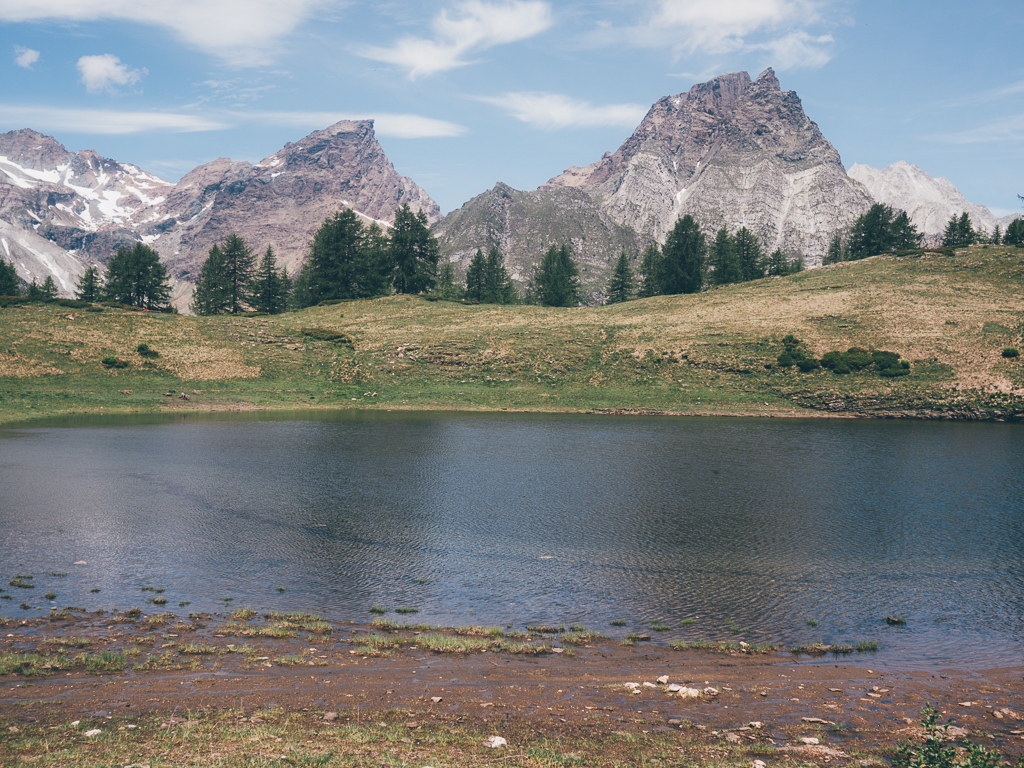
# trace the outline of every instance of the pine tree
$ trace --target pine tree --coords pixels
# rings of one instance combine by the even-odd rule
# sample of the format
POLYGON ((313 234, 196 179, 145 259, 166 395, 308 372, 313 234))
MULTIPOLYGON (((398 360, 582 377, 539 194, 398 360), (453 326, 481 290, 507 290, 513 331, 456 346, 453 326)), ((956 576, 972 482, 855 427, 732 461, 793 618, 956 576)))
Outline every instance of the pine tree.
POLYGON ((712 281, 715 285, 724 285, 742 281, 741 267, 735 241, 724 226, 717 232, 715 241, 711 249, 711 259, 713 270, 711 277, 712 281))
POLYGON ((190 305, 191 310, 195 315, 206 316, 224 314, 228 312, 229 298, 229 291, 227 282, 224 276, 224 258, 219 246, 216 244, 211 247, 196 279, 193 296, 190 305))
POLYGON ((477 249, 468 267, 466 277, 466 298, 472 301, 483 302, 486 289, 487 278, 486 273, 486 260, 481 250, 477 249))
POLYGON ((689 213, 677 221, 673 229, 668 235, 662 250, 662 268, 659 282, 662 293, 667 295, 695 293, 700 291, 703 286, 706 251, 705 240, 699 226, 689 213))
POLYGON ((632 299, 634 291, 634 279, 627 254, 623 251, 618 258, 614 267, 613 274, 608 286, 606 303, 610 304, 626 302, 632 299))
POLYGON ((756 236, 744 226, 735 234, 735 246, 739 260, 743 280, 748 281, 763 278, 765 274, 764 260, 760 244, 756 236))
POLYGON ((977 240, 976 234, 972 227, 971 221, 967 212, 963 212, 957 222, 957 233, 958 245, 963 246, 968 246, 974 244, 977 240))
POLYGON ((256 263, 255 254, 242 238, 233 233, 224 240, 221 246, 221 253, 223 258, 222 275, 223 283, 227 294, 226 309, 228 313, 235 314, 247 310, 250 298, 250 285, 253 279, 256 263))
POLYGON ((103 297, 108 300, 148 309, 163 309, 167 304, 170 294, 169 276, 156 251, 143 243, 137 242, 133 248, 121 247, 107 264, 103 293, 103 297))
POLYGON ((430 230, 426 215, 422 210, 414 214, 406 202, 395 214, 395 220, 391 231, 390 252, 390 261, 393 269, 392 280, 396 293, 405 294, 418 294, 433 288, 436 280, 439 251, 436 240, 430 230))
POLYGON ((48 275, 40 288, 41 297, 45 300, 50 300, 58 298, 58 289, 53 279, 52 275, 48 275))
POLYGON ((455 281, 455 270, 453 264, 449 261, 445 261, 439 272, 437 287, 437 292, 439 297, 446 300, 457 299, 459 291, 455 281))
POLYGON ((906 211, 900 211, 893 221, 890 227, 891 233, 891 240, 890 247, 897 251, 921 248, 922 235, 911 221, 906 211))
POLYGON ((76 298, 83 301, 94 302, 98 300, 101 290, 99 278, 99 270, 94 266, 89 266, 78 281, 76 293, 76 298))
POLYGON ((390 240, 375 220, 366 228, 363 239, 362 255, 355 274, 355 296, 359 298, 371 298, 391 294, 391 283, 390 240))
POLYGON ((567 247, 564 243, 561 247, 551 246, 544 256, 534 276, 536 299, 540 305, 555 307, 573 307, 579 305, 579 273, 567 247))
POLYGON ((823 265, 828 265, 840 263, 843 259, 843 248, 841 236, 837 232, 832 238, 823 260, 823 265))
POLYGON ((275 255, 269 245, 257 269, 250 287, 251 301, 253 308, 257 311, 269 314, 279 314, 287 308, 287 295, 286 286, 282 280, 282 273, 277 271, 275 255))
POLYGON ((1002 236, 1001 229, 998 223, 994 227, 993 233, 990 242, 994 245, 1000 245, 1002 241, 1002 236))
POLYGON ((855 260, 861 259, 881 254, 892 250, 892 224, 895 217, 894 211, 890 206, 875 202, 868 211, 857 219, 851 229, 849 239, 849 247, 850 257, 855 260))
POLYGON ((485 303, 510 304, 515 303, 516 297, 515 287, 509 274, 504 265, 503 257, 497 248, 491 248, 488 254, 485 267, 485 287, 483 300, 485 303))
POLYGON ((1024 245, 1024 219, 1018 218, 1010 222, 1007 227, 1003 239, 1003 244, 1008 245, 1013 245, 1017 246, 1024 245))
POLYGON ((640 268, 640 285, 637 294, 639 298, 648 298, 661 294, 660 284, 661 266, 662 259, 659 247, 655 244, 651 244, 645 250, 642 257, 640 268))
POLYGON ((365 266, 365 232, 357 214, 352 209, 343 209, 324 221, 314 234, 310 250, 300 277, 303 289, 299 294, 307 303, 301 306, 310 306, 326 300, 357 298, 361 296, 360 278, 365 266))
POLYGON ((0 258, 0 296, 17 296, 19 293, 19 285, 16 271, 14 265, 5 261, 0 258))

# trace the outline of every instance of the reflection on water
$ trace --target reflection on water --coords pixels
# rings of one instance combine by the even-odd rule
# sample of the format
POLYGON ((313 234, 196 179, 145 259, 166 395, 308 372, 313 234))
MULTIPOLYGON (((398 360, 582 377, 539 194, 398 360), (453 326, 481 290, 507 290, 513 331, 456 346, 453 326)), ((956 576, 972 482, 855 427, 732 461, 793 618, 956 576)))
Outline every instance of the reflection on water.
MULTIPOLYGON (((599 629, 622 617, 632 631, 657 618, 673 629, 657 637, 708 637, 783 642, 878 640, 884 648, 875 665, 994 664, 1019 660, 1024 627, 1024 430, 1010 425, 563 416, 559 415, 336 413, 316 417, 175 418, 0 431, 0 519, 4 528, 0 576, 36 574, 29 601, 48 611, 43 593, 53 587, 59 606, 147 608, 145 586, 162 587, 172 610, 223 610, 226 604, 320 612, 333 619, 367 620, 370 605, 419 607, 418 621, 434 624, 582 623, 599 629), (906 629, 884 625, 887 614, 906 617, 906 629)), ((14 599, 0 602, 3 615, 35 615, 17 608, 30 590, 7 589, 14 599)))

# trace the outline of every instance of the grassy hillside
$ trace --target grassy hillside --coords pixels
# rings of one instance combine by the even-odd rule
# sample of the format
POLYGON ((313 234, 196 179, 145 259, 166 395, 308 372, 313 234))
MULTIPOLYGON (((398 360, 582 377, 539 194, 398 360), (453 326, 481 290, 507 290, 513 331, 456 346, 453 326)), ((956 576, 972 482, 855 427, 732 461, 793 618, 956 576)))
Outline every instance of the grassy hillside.
POLYGON ((0 308, 0 423, 64 414, 265 408, 516 409, 784 415, 847 414, 1024 420, 1024 362, 1001 356, 1007 346, 1024 350, 1024 249, 980 245, 951 255, 929 252, 904 257, 884 256, 687 296, 660 297, 608 307, 567 309, 465 305, 402 295, 319 307, 280 316, 195 318, 107 308, 101 312, 39 304, 0 308), (807 373, 777 365, 784 336, 793 333, 813 356, 854 346, 894 351, 913 363, 908 377, 884 378, 871 370, 842 375, 823 370, 807 373), (160 356, 144 358, 135 349, 146 342, 160 356), (109 356, 126 362, 126 368, 107 367, 100 362, 109 356))

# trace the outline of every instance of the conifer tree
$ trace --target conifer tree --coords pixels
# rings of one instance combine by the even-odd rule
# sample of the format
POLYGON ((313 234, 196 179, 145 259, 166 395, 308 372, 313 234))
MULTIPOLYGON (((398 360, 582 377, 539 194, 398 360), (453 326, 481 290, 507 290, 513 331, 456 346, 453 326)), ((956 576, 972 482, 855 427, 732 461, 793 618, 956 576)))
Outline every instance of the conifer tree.
POLYGON ((0 258, 0 296, 17 296, 19 293, 19 285, 15 268, 13 264, 0 258))
POLYGON ((579 271, 571 256, 567 244, 559 247, 552 245, 545 254, 534 276, 535 292, 535 299, 541 305, 555 307, 573 307, 579 305, 579 271))
POLYGON ((438 296, 443 299, 450 300, 458 298, 459 291, 455 281, 455 270, 451 261, 445 261, 439 272, 437 287, 438 296))
POLYGON ((94 302, 98 300, 101 290, 98 269, 94 266, 88 267, 80 278, 76 287, 76 298, 83 301, 94 302))
POLYGON ((221 253, 223 258, 222 277, 227 294, 227 312, 233 314, 246 310, 250 300, 250 285, 253 279, 256 264, 255 254, 242 238, 233 233, 226 238, 221 246, 221 253))
POLYGON ((1000 245, 1002 240, 1002 234, 1001 229, 999 224, 997 223, 994 228, 990 242, 994 245, 1000 245))
POLYGON ((712 260, 713 271, 711 278, 714 285, 724 285, 742 281, 741 267, 734 239, 729 234, 727 230, 723 225, 717 233, 712 249, 712 260))
POLYGON ((516 301, 516 291, 510 275, 505 267, 502 255, 497 248, 492 247, 488 253, 485 270, 485 288, 483 301, 487 303, 512 304, 516 301))
POLYGON ((406 202, 395 214, 394 224, 391 230, 390 249, 390 262, 392 266, 392 283, 397 294, 416 294, 432 289, 436 281, 439 256, 438 244, 430 230, 426 215, 422 210, 414 214, 406 202))
POLYGON ((1007 227, 1003 239, 1003 244, 1008 245, 1013 245, 1017 246, 1024 245, 1024 219, 1017 218, 1010 222, 1007 227))
POLYGON ((103 297, 107 300, 148 309, 161 309, 166 306, 170 295, 169 276, 156 251, 141 242, 137 242, 132 248, 121 247, 110 260, 107 265, 103 291, 103 297))
POLYGON ((286 310, 288 297, 285 283, 282 279, 282 273, 277 270, 276 259, 271 246, 268 247, 257 269, 250 288, 251 301, 253 308, 257 311, 269 314, 278 314, 286 310))
POLYGON ((465 294, 467 299, 479 302, 483 301, 487 283, 486 268, 486 260, 480 248, 478 248, 471 261, 467 270, 466 277, 466 289, 465 294))
POLYGON ((638 298, 648 298, 661 294, 659 281, 661 273, 661 252, 657 244, 651 244, 645 250, 642 257, 640 268, 640 283, 638 291, 638 298))
POLYGON ((45 300, 51 300, 58 297, 58 290, 52 275, 48 275, 40 288, 41 297, 45 300))
POLYGON ((976 234, 972 227, 971 221, 967 212, 962 212, 957 222, 957 230, 958 244, 964 246, 973 245, 976 241, 976 234))
POLYGON ((843 260, 843 248, 841 236, 837 232, 832 238, 823 260, 823 265, 829 265, 839 263, 843 260))
POLYGON ((764 260, 760 244, 755 235, 744 226, 735 234, 735 246, 739 260, 743 280, 748 281, 763 278, 765 274, 764 260))
POLYGON ((922 236, 911 221, 906 211, 900 211, 891 224, 891 248, 896 251, 915 249, 921 247, 922 236))
POLYGON ((662 293, 666 295, 696 293, 703 289, 706 248, 705 240, 699 226, 689 213, 677 221, 673 229, 668 235, 662 250, 662 260, 659 284, 662 293))
POLYGON ((229 300, 229 289, 224 274, 224 258, 219 246, 216 244, 211 247, 196 279, 193 296, 190 305, 191 310, 194 314, 203 316, 224 314, 228 312, 229 300))
POLYGON ((628 257, 624 250, 617 259, 611 279, 608 286, 606 303, 610 304, 626 302, 633 298, 634 288, 634 280, 628 257))

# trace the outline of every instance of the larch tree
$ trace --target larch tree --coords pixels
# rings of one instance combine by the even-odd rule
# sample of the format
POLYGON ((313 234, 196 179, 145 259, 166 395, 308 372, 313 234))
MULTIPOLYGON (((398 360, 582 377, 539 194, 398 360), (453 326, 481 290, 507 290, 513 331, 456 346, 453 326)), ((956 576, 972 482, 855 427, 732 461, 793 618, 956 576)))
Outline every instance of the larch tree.
POLYGON ((662 249, 662 257, 660 287, 662 293, 668 295, 697 293, 703 288, 706 256, 706 248, 705 239, 697 223, 689 213, 678 220, 668 236, 662 249))
POLYGON ((633 298, 635 288, 633 275, 627 254, 623 250, 617 260, 607 290, 607 297, 606 302, 610 304, 627 302, 633 298))
POLYGON ((94 266, 90 266, 85 271, 78 281, 76 288, 76 298, 83 301, 96 302, 99 298, 102 287, 100 283, 100 277, 98 269, 94 266))
POLYGON ((436 282, 439 251, 437 242, 430 230, 426 215, 422 210, 413 214, 407 202, 396 212, 390 240, 390 261, 392 268, 392 283, 396 293, 405 294, 417 294, 432 289, 436 282))
POLYGON ((132 248, 121 247, 107 264, 103 292, 103 297, 108 300, 149 309, 162 309, 166 307, 170 296, 170 285, 168 273, 164 265, 160 262, 158 252, 141 242, 137 242, 132 248))

